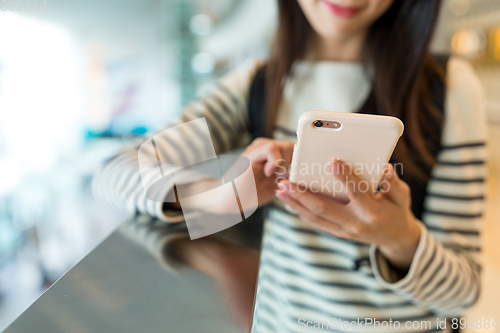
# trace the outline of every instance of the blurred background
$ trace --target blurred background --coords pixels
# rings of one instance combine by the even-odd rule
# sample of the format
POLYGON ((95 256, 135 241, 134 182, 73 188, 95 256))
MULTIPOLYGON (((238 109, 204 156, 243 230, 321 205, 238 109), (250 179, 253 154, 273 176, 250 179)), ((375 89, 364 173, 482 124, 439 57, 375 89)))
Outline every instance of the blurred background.
MULTIPOLYGON (((66 271, 115 229, 126 216, 94 201, 88 194, 89 181, 98 166, 124 143, 150 131, 154 132, 180 113, 182 105, 193 98, 225 73, 249 58, 266 56, 276 20, 276 8, 273 0, 45 0, 45 8, 10 10, 7 1, 2 1, 0 15, 0 332, 66 271)), ((497 301, 500 297, 500 247, 497 240, 500 235, 500 208, 493 203, 500 201, 500 44, 500 2, 496 0, 446 0, 433 44, 435 51, 452 53, 473 63, 485 87, 491 138, 488 205, 484 236, 485 267, 483 296, 479 304, 468 315, 474 318, 500 318, 497 301)))

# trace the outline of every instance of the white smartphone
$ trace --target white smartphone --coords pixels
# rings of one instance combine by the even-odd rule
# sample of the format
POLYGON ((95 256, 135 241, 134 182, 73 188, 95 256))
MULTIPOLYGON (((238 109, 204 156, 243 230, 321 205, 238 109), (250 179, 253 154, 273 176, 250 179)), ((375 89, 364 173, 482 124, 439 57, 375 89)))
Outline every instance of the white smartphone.
POLYGON ((349 165, 353 173, 359 177, 361 181, 358 185, 360 191, 376 192, 385 168, 404 129, 403 123, 395 117, 326 111, 307 111, 299 119, 297 131, 297 142, 295 146, 290 169, 290 181, 315 192, 330 196, 339 201, 347 201, 346 190, 342 183, 334 180, 329 166, 333 159, 338 159, 349 165))

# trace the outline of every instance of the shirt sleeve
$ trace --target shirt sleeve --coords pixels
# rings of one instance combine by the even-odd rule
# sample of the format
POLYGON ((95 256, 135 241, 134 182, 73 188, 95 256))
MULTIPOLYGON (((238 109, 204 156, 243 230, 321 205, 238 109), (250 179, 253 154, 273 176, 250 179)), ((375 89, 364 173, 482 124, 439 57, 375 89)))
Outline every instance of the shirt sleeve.
POLYGON ((391 290, 412 302, 437 314, 451 316, 459 315, 477 301, 480 292, 481 250, 480 232, 484 208, 486 167, 487 152, 486 148, 487 132, 484 94, 479 80, 468 62, 456 59, 450 59, 448 67, 446 108, 441 151, 428 183, 421 226, 422 231, 419 243, 408 273, 402 279, 396 276, 388 263, 375 246, 371 247, 370 258, 376 279, 386 288, 391 290))
MULTIPOLYGON (((183 110, 181 118, 171 123, 162 130, 162 140, 155 143, 158 156, 166 156, 172 165, 189 165, 197 161, 196 151, 203 151, 207 143, 203 136, 185 131, 172 131, 173 135, 163 134, 166 129, 182 123, 205 117, 210 133, 215 153, 218 154, 240 148, 248 144, 252 140, 249 132, 248 107, 249 90, 256 72, 264 63, 259 60, 247 63, 226 75, 208 94, 189 104, 183 110)), ((129 213, 140 213, 152 216, 167 222, 179 222, 184 220, 183 214, 179 211, 165 211, 163 202, 150 201, 146 196, 146 191, 143 187, 141 177, 155 176, 141 174, 138 161, 139 146, 125 148, 103 165, 93 178, 91 188, 93 195, 98 199, 129 213)), ((165 196, 172 190, 173 184, 169 183, 162 190, 165 196)))

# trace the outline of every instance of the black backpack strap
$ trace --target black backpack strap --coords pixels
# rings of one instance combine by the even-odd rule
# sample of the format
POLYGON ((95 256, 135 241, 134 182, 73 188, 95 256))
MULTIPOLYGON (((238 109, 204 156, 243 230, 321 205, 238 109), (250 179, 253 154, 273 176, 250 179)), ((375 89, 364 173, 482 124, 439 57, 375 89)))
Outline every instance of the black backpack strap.
POLYGON ((443 68, 445 73, 447 72, 447 65, 449 61, 450 57, 450 55, 448 54, 436 54, 432 56, 434 57, 434 58, 440 66, 441 67, 443 68))
MULTIPOLYGON (((446 96, 446 81, 447 67, 450 56, 448 55, 434 55, 434 58, 442 70, 443 77, 436 73, 434 73, 428 78, 429 90, 431 93, 431 97, 434 104, 442 113, 442 120, 444 121, 445 102, 446 96)), ((435 159, 441 148, 441 141, 443 126, 442 122, 434 125, 431 135, 434 142, 429 144, 429 149, 435 159)))
MULTIPOLYGON (((253 140, 264 135, 264 125, 266 117, 265 86, 266 70, 266 66, 265 65, 256 72, 250 88, 248 106, 249 128, 253 140)), ((255 212, 242 223, 245 235, 252 235, 260 240, 262 236, 264 219, 267 214, 267 206, 263 206, 258 208, 255 212)), ((256 242, 258 248, 260 246, 260 242, 256 242)))
MULTIPOLYGON (((429 89, 431 92, 431 97, 433 101, 435 106, 444 113, 446 93, 446 85, 445 83, 446 79, 447 67, 450 55, 435 55, 433 56, 439 66, 442 70, 445 76, 444 78, 437 74, 438 73, 433 73, 428 79, 429 89)), ((441 134, 442 129, 443 128, 439 129, 439 134, 441 134)))
POLYGON ((264 66, 257 71, 250 88, 249 97, 248 109, 248 113, 250 124, 250 131, 252 135, 252 139, 264 136, 264 127, 266 116, 265 86, 266 72, 266 66, 264 66))

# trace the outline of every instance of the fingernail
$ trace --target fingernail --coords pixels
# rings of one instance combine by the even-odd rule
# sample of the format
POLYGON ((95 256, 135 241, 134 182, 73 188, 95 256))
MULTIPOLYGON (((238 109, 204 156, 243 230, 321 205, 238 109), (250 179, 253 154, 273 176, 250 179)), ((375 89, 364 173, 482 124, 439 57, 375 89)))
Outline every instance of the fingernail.
POLYGON ((291 189, 291 185, 289 181, 285 180, 284 180, 280 182, 280 186, 283 190, 283 192, 290 192, 291 189))
POLYGON ((280 189, 281 190, 276 190, 275 192, 276 198, 277 196, 280 200, 285 201, 288 199, 288 194, 282 190, 280 189))
POLYGON ((330 171, 334 174, 338 175, 341 174, 342 168, 342 163, 340 160, 336 159, 334 159, 330 165, 330 171))

